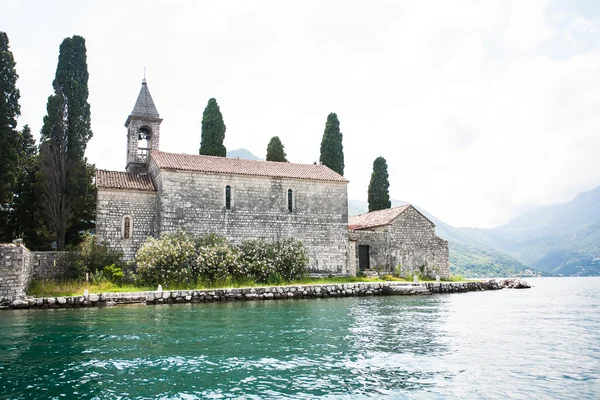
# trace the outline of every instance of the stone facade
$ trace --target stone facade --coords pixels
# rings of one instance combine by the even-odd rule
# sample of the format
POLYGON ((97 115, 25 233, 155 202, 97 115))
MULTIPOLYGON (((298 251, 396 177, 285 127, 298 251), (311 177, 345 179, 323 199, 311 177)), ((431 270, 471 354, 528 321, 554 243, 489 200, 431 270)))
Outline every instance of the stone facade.
POLYGON ((399 214, 385 225, 354 230, 350 231, 349 238, 352 243, 349 257, 354 258, 356 264, 360 270, 360 246, 368 246, 369 262, 361 267, 373 270, 381 269, 385 273, 393 273, 398 266, 402 276, 411 275, 418 273, 431 277, 437 275, 446 278, 450 276, 448 253, 448 242, 435 235, 435 225, 412 206, 406 206, 399 214))
POLYGON ((347 274, 347 205, 346 182, 316 182, 307 180, 252 176, 243 176, 163 170, 156 180, 158 204, 158 232, 170 232, 182 228, 194 234, 215 233, 225 236, 231 243, 236 244, 251 238, 259 238, 274 241, 286 238, 300 239, 308 249, 310 264, 309 269, 313 275, 347 274), (227 185, 231 191, 231 208, 227 210, 225 202, 225 189, 227 185), (292 190, 293 201, 292 212, 288 210, 288 190, 292 190))
POLYGON ((97 199, 96 234, 102 239, 107 241, 112 249, 122 252, 125 260, 133 259, 137 250, 148 237, 156 235, 156 227, 157 207, 156 192, 147 191, 109 189, 103 189, 97 191, 97 199), (129 238, 125 238, 123 233, 125 221, 124 217, 130 217, 131 231, 129 238))

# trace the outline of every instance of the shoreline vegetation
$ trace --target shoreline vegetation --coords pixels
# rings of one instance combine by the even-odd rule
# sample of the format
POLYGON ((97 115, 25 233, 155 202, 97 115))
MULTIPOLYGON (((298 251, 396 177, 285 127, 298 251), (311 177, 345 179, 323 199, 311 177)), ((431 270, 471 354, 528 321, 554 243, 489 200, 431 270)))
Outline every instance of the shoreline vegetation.
MULTIPOLYGON (((119 284, 108 281, 97 283, 74 280, 64 280, 62 281, 32 281, 27 291, 27 296, 40 297, 54 297, 82 295, 86 289, 91 293, 100 293, 111 292, 115 293, 128 292, 132 293, 141 292, 156 291, 157 287, 144 285, 124 284, 119 284)), ((386 275, 385 276, 369 277, 352 276, 340 277, 308 278, 268 285, 274 287, 281 287, 293 285, 345 284, 350 283, 368 283, 399 282, 412 283, 412 280, 386 275)), ((265 283, 257 283, 253 281, 234 281, 228 280, 221 283, 210 284, 199 282, 192 285, 180 284, 162 288, 164 290, 196 290, 264 287, 265 283)), ((481 281, 478 279, 466 279, 461 276, 454 276, 449 279, 441 279, 441 282, 472 282, 481 281)), ((418 283, 435 282, 435 279, 419 279, 418 283)))

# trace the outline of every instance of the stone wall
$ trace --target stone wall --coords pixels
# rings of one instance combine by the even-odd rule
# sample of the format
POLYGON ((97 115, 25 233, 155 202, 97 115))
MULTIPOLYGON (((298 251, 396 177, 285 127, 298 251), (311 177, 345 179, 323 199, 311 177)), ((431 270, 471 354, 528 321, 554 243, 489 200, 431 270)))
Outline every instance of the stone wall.
POLYGON ((312 275, 348 274, 347 248, 348 244, 347 224, 348 220, 346 183, 294 179, 163 170, 158 171, 152 160, 149 170, 157 188, 158 210, 158 231, 162 233, 183 228, 197 235, 212 232, 226 236, 231 243, 238 244, 245 239, 258 238, 269 240, 292 238, 301 240, 308 249, 310 261, 309 270, 312 275), (231 186, 231 209, 225 209, 225 186, 231 186), (287 193, 290 188, 293 192, 293 212, 288 211, 287 193))
POLYGON ((108 242, 110 248, 123 252, 124 260, 129 260, 133 259, 138 248, 148 237, 156 235, 156 217, 157 213, 156 192, 97 188, 97 197, 96 233, 98 237, 108 242), (131 216, 132 235, 129 239, 123 239, 123 221, 125 216, 131 216))
POLYGON ((138 292, 124 293, 104 293, 64 297, 32 298, 19 299, 9 302, 0 302, 0 309, 20 309, 37 308, 45 309, 114 306, 120 304, 143 303, 150 305, 182 303, 193 303, 239 301, 252 301, 321 298, 363 296, 418 295, 427 295, 441 293, 461 293, 475 291, 498 290, 503 288, 494 280, 473 282, 429 282, 419 283, 397 282, 372 282, 337 284, 297 285, 242 288, 237 288, 194 290, 138 292))
POLYGON ((21 245, 7 244, 0 244, 0 299, 12 299, 19 296, 24 296, 31 277, 31 255, 28 249, 21 245))
POLYGON ((71 273, 71 264, 68 252, 62 251, 38 251, 36 252, 31 252, 32 274, 32 278, 36 280, 58 280, 67 278, 71 273))
POLYGON ((32 252, 22 245, 8 244, 0 244, 0 299, 5 298, 11 299, 18 297, 25 296, 29 284, 32 279, 47 280, 56 280, 63 279, 69 276, 70 270, 70 261, 67 252, 48 251, 32 252))
POLYGON ((359 245, 369 245, 371 270, 381 266, 383 271, 393 273, 396 266, 400 266, 402 275, 412 275, 418 272, 431 277, 438 275, 445 278, 450 276, 448 253, 448 242, 435 235, 435 225, 415 209, 411 207, 405 211, 389 225, 372 230, 351 231, 349 237, 355 244, 354 256, 358 266, 358 259, 359 245))

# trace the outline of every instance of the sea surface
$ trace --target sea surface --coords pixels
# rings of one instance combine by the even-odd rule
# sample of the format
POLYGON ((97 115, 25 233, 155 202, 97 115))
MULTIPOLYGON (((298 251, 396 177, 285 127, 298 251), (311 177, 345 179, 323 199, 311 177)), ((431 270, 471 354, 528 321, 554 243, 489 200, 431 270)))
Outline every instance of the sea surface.
POLYGON ((50 398, 169 399, 289 398, 312 399, 400 398, 593 399, 600 399, 600 278, 535 278, 527 281, 535 287, 528 290, 507 290, 447 295, 343 298, 149 306, 124 306, 96 309, 20 310, 0 312, 0 399, 50 398))

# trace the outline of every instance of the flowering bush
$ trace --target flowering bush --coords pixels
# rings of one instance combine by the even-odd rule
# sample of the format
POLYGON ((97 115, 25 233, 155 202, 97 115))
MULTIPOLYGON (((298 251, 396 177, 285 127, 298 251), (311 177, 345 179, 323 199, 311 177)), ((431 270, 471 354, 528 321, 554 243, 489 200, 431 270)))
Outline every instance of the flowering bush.
POLYGON ((270 278, 274 276, 276 272, 273 260, 274 260, 273 247, 271 244, 263 240, 248 240, 243 242, 239 247, 240 255, 240 262, 248 269, 248 277, 259 283, 269 283, 270 278))
POLYGON ((189 282, 191 284, 197 274, 196 267, 196 250, 195 243, 192 237, 185 232, 180 230, 174 233, 169 233, 162 235, 161 239, 150 238, 141 246, 136 255, 139 279, 145 284, 155 285, 160 284, 167 286, 189 282))
POLYGON ((213 247, 203 247, 199 249, 198 254, 197 261, 199 276, 204 282, 212 285, 225 282, 229 276, 235 279, 243 278, 243 273, 239 261, 238 252, 234 249, 225 244, 221 244, 213 247))
POLYGON ((207 234, 197 238, 181 230, 180 231, 163 235, 160 239, 150 238, 139 249, 136 255, 138 277, 142 283, 152 285, 162 284, 165 288, 176 286, 191 287, 199 281, 212 285, 224 283, 229 280, 239 282, 251 281, 274 284, 300 279, 307 274, 308 257, 304 245, 298 240, 288 239, 273 243, 262 240, 245 240, 239 247, 231 247, 224 238, 214 234, 207 234))
POLYGON ((305 247, 301 241, 292 239, 283 239, 285 240, 273 244, 274 249, 273 252, 275 256, 273 261, 275 269, 284 281, 288 281, 288 282, 304 278, 308 273, 307 268, 309 260, 305 247))

